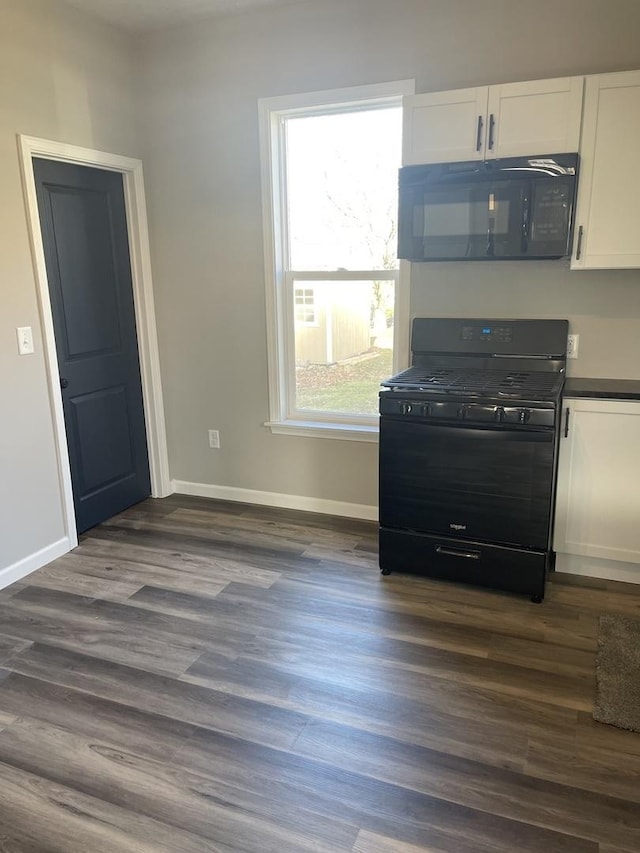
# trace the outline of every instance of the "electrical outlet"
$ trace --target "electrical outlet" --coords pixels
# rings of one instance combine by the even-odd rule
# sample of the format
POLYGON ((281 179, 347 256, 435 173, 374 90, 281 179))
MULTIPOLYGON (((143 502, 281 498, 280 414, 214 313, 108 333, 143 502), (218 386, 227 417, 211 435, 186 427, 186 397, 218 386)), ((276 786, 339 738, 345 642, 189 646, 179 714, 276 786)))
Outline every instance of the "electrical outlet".
POLYGON ((209 443, 209 447, 212 449, 220 449, 220 435, 218 430, 211 429, 208 431, 209 443))
POLYGON ((578 358, 579 342, 579 334, 569 334, 567 342, 567 358, 574 359, 578 358))

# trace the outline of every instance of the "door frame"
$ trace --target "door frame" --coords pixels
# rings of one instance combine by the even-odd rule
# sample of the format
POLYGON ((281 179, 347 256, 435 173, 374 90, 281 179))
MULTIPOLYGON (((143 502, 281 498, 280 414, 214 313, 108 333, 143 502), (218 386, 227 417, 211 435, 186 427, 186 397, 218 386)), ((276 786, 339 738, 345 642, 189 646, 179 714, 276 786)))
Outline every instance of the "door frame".
POLYGON ((18 134, 18 145, 31 246, 36 281, 49 395, 53 423, 63 515, 70 548, 76 547, 78 543, 69 458, 50 296, 36 192, 33 157, 119 172, 123 178, 134 304, 152 494, 153 497, 165 497, 172 493, 170 477, 156 326, 142 162, 136 159, 39 138, 18 134))

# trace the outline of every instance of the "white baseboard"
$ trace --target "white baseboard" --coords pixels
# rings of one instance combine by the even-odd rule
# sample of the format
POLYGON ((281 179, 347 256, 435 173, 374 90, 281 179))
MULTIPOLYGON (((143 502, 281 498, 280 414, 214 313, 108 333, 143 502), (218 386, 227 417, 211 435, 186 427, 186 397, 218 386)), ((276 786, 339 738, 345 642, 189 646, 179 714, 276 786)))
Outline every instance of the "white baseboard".
POLYGON ((556 553, 555 571, 575 575, 640 584, 640 564, 596 558, 586 557, 570 554, 556 553))
POLYGON ((70 540, 65 537, 9 566, 0 570, 0 589, 4 589, 11 584, 23 578, 61 556, 67 553, 71 550, 70 540))
POLYGON ((209 484, 204 484, 178 480, 171 480, 174 493, 232 501, 292 509, 324 514, 368 520, 377 521, 378 517, 378 506, 373 506, 316 498, 209 484))

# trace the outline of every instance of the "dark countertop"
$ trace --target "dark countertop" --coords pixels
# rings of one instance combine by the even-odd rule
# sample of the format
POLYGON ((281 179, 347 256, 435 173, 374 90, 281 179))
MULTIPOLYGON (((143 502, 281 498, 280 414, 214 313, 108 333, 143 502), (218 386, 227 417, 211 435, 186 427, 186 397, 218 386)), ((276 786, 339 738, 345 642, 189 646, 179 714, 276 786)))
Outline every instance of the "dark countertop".
POLYGON ((563 392, 563 397, 629 400, 640 400, 640 380, 627 380, 600 378, 567 377, 563 392))

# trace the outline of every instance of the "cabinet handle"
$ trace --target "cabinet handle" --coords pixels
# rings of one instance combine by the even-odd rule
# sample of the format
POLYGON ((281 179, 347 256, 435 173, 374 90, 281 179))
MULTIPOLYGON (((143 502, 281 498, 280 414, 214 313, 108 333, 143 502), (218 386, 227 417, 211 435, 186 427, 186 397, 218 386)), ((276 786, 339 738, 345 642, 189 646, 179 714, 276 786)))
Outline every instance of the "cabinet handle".
POLYGON ((495 121, 494 114, 490 114, 489 121, 489 133, 488 146, 489 150, 493 150, 494 144, 494 137, 495 121))
POLYGON ((478 114, 477 128, 476 151, 480 152, 482 143, 483 118, 483 117, 478 114))
POLYGON ((582 251, 582 246, 584 230, 583 226, 579 226, 578 231, 578 236, 576 254, 576 260, 580 259, 582 251))
POLYGON ((565 413, 565 419, 564 438, 568 437, 569 431, 570 408, 568 407, 567 406, 565 413))

